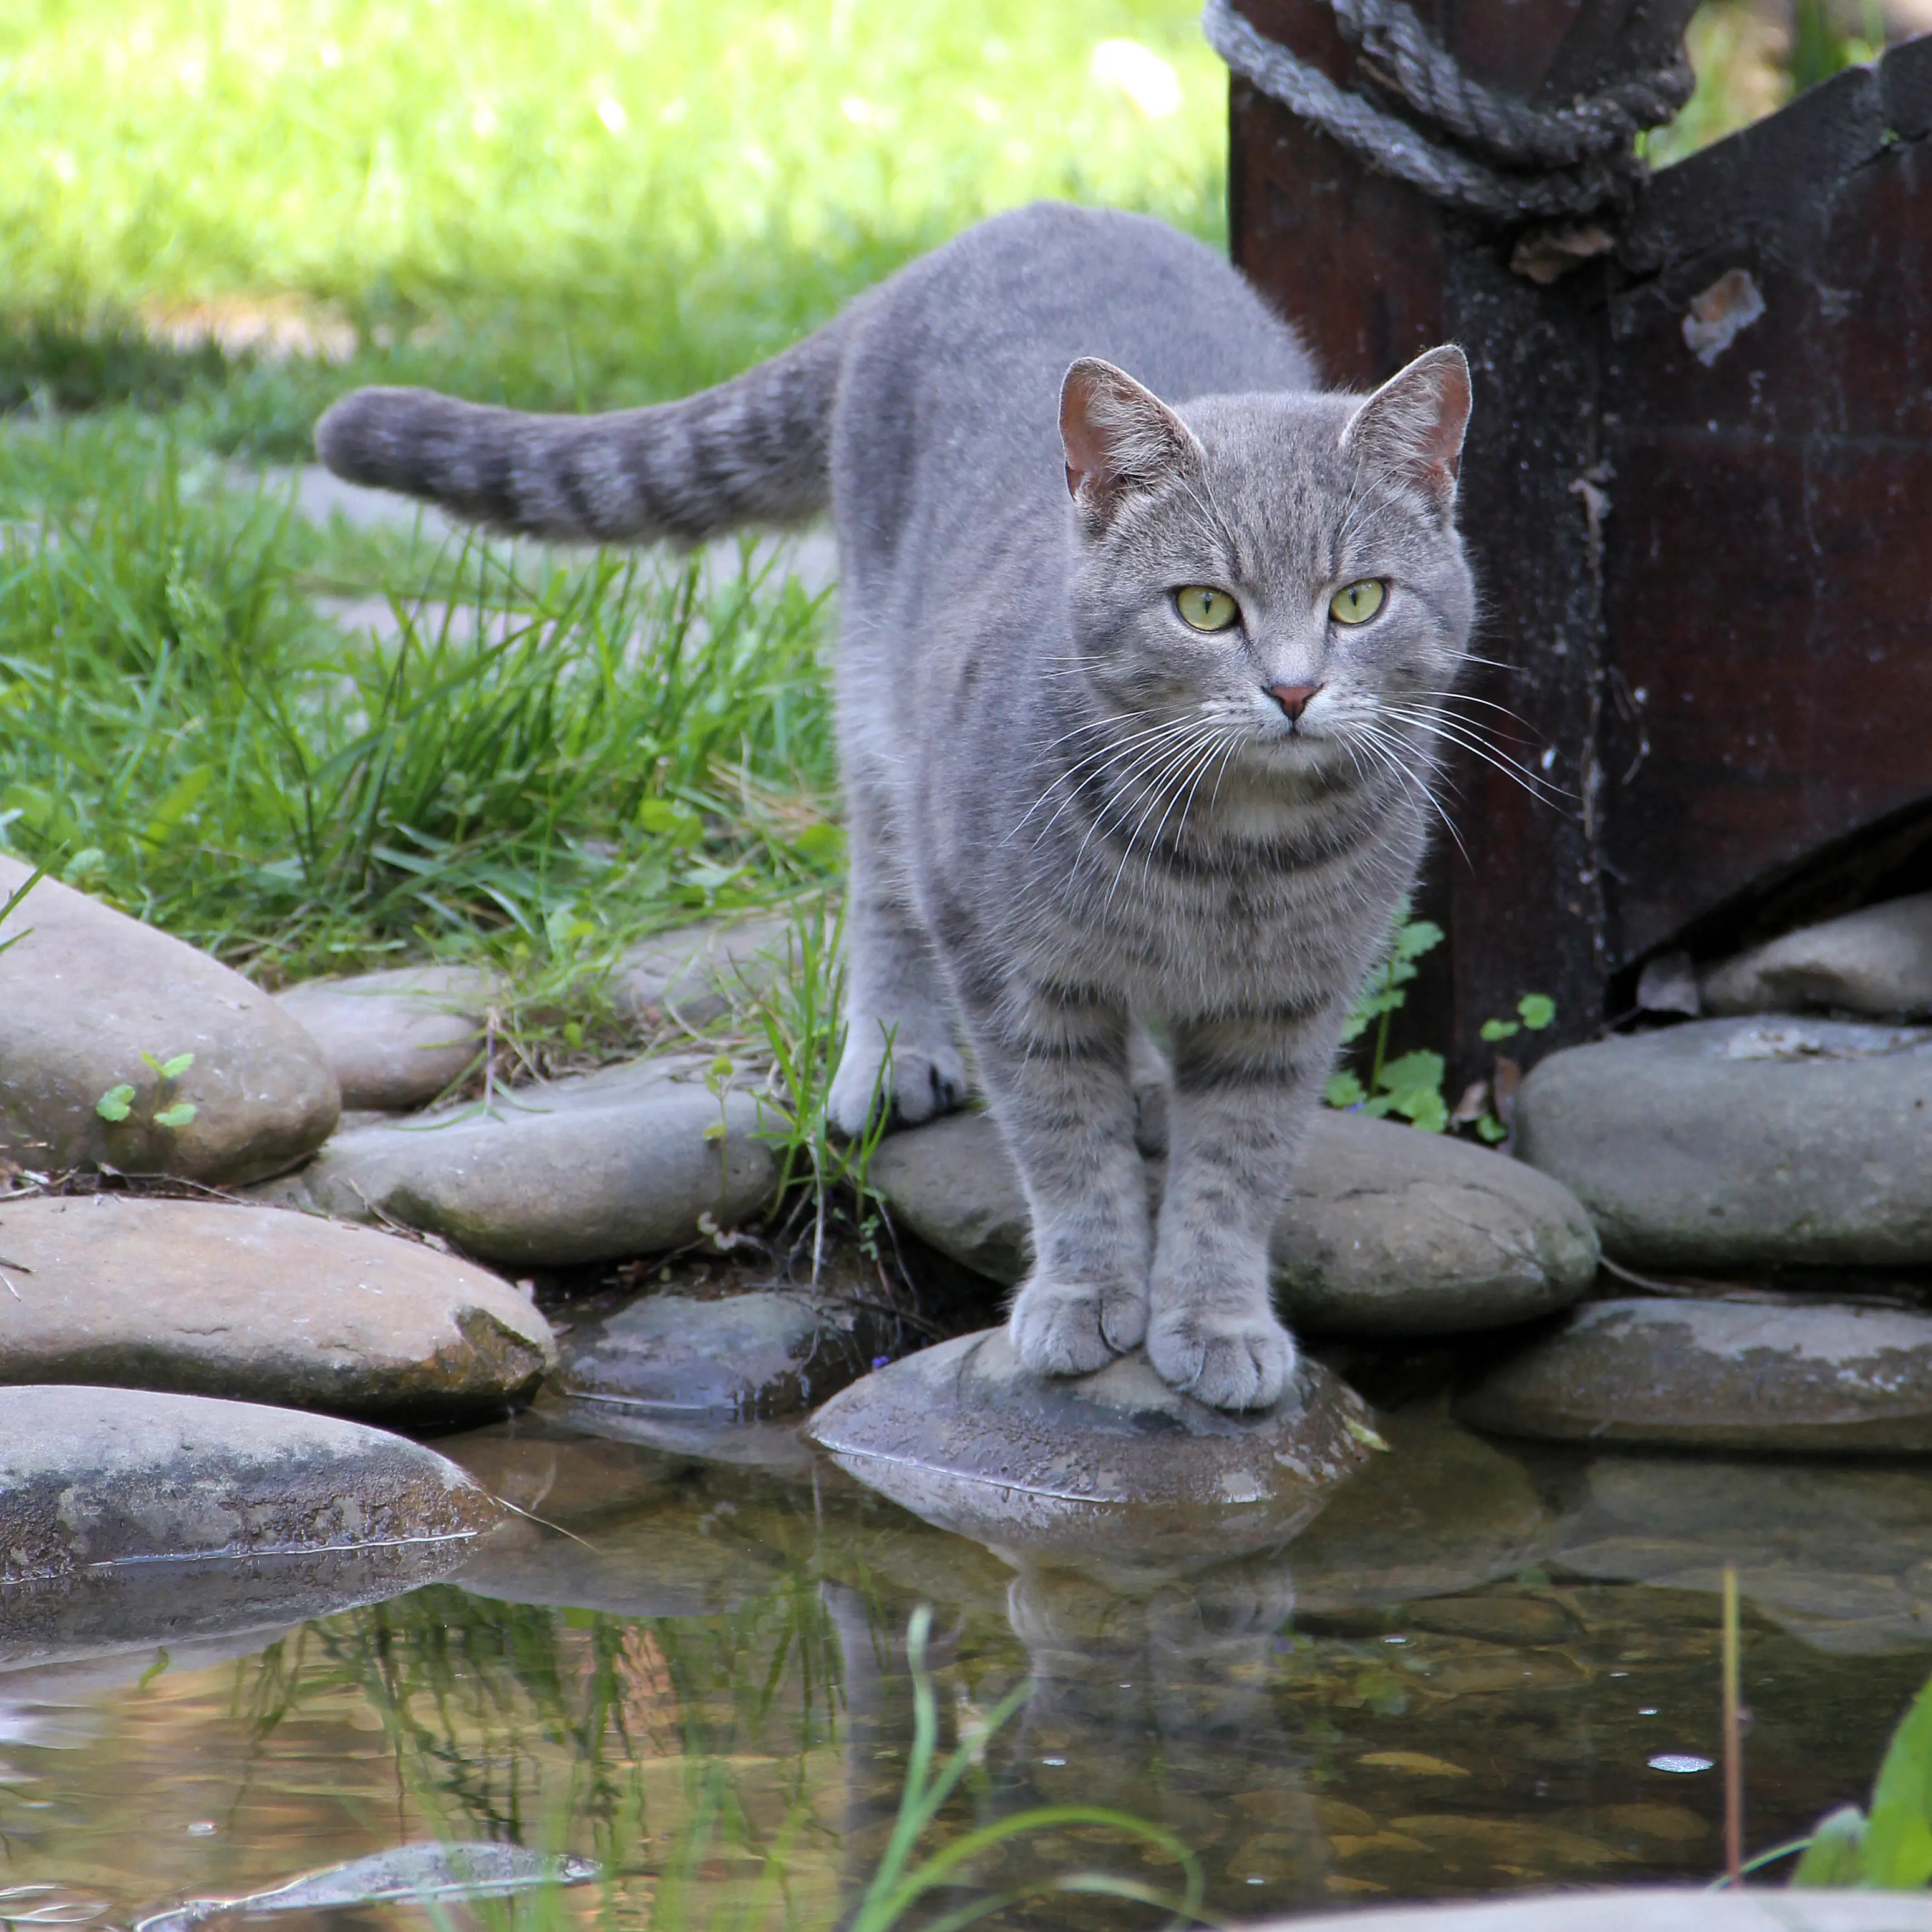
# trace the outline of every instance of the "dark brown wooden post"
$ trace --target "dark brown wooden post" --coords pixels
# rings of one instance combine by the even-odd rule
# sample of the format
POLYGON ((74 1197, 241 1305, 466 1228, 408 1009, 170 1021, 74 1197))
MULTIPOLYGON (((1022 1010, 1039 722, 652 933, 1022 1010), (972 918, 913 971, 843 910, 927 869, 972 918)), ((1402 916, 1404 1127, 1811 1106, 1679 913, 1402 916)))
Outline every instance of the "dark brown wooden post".
MULTIPOLYGON (((1458 757, 1448 805, 1465 852, 1442 836, 1426 898, 1450 934, 1411 1004, 1415 1037, 1449 1044, 1458 1076, 1477 1064, 1480 1024, 1532 990, 1554 996, 1560 1017, 1550 1041, 1586 1036, 1600 1022, 1608 970, 1600 842, 1594 816, 1604 637, 1598 521, 1601 331, 1590 313, 1600 278, 1579 272, 1542 286, 1509 267, 1516 234, 1475 223, 1382 174, 1238 79, 1232 98, 1231 220, 1237 263, 1301 328, 1331 380, 1372 385, 1432 344, 1455 340, 1470 354, 1476 405, 1462 476, 1463 517, 1484 597, 1486 617, 1475 649, 1509 668, 1484 670, 1470 691, 1520 715, 1522 728, 1498 718, 1499 746, 1570 796, 1548 804, 1476 758, 1458 757)), ((1426 2, 1418 10, 1473 77, 1532 100, 1555 100, 1666 58, 1690 5, 1672 0, 1634 18, 1618 0, 1447 0, 1434 18, 1426 2)), ((1245 0, 1242 10, 1259 31, 1358 88, 1356 59, 1322 0, 1245 0)))
MULTIPOLYGON (((1237 262, 1303 331, 1332 380, 1366 386, 1437 340, 1460 340, 1474 368, 1477 405, 1464 468, 1463 520, 1487 602, 1478 652, 1498 662, 1471 690, 1520 714, 1527 742, 1504 745, 1570 794, 1557 809, 1468 757, 1454 768, 1460 854, 1444 837, 1426 894, 1451 936, 1417 992, 1412 1043, 1449 1043, 1455 1077, 1481 1068, 1478 1028, 1530 990, 1558 999, 1559 1023, 1532 1048, 1586 1036, 1628 1001, 1642 958, 1679 946, 1703 956, 1886 892, 1932 886, 1932 40, 1841 75, 1754 128, 1656 177, 1625 207, 1596 216, 1600 252, 1546 284, 1511 267, 1517 244, 1540 225, 1473 220, 1384 176, 1237 76, 1232 93, 1231 217, 1237 262)), ((1551 104, 1660 64, 1682 31, 1687 0, 1421 0, 1415 10, 1469 76, 1530 104, 1551 104)), ((1376 87, 1324 0, 1238 0, 1254 28, 1358 94, 1376 87)))

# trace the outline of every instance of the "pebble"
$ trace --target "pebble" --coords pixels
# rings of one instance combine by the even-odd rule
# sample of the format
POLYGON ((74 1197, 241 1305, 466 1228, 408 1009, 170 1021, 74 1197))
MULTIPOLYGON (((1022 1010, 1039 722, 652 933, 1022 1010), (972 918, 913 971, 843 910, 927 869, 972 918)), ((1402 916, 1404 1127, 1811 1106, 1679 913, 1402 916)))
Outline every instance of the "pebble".
POLYGON ((608 995, 620 1016, 637 1022, 659 1016, 700 1031, 768 994, 784 966, 793 923, 788 915, 778 914, 714 920, 652 935, 627 950, 608 982, 608 995))
MULTIPOLYGON (((1599 1259, 1595 1234, 1578 1203, 1547 1178, 1486 1149, 1378 1120, 1324 1109, 1317 1114, 1272 1242, 1277 1307, 1298 1332, 1395 1336, 1448 1334, 1532 1319, 1572 1304, 1594 1279, 1599 1259)), ((891 1137, 882 1144, 868 1170, 871 1182, 915 1234, 955 1260, 1002 1283, 1017 1282, 1030 1263, 1030 1219, 1016 1174, 989 1115, 964 1114, 891 1137)))
MULTIPOLYGON (((34 1172, 104 1164, 130 1173, 163 1172, 211 1184, 233 1184, 282 1171, 320 1145, 334 1126, 341 1104, 338 1084, 315 1042, 268 995, 197 950, 52 880, 42 879, 0 931, 0 942, 23 934, 0 953, 0 1154, 34 1172), (97 1111, 97 1102, 122 1086, 132 1088, 125 1118, 112 1123, 97 1111), (165 1064, 191 1053, 193 1064, 164 1082, 142 1056, 165 1064), (156 1117, 191 1106, 191 1118, 158 1125, 156 1117)), ((32 874, 23 862, 0 854, 0 902, 32 874)))
POLYGON ((1790 1891, 1780 1886, 1764 1892, 1714 1893, 1702 1888, 1619 1888, 1448 1905, 1420 1905, 1304 1917, 1252 1926, 1250 1932, 1932 1932, 1932 1899, 1923 1894, 1790 1891))
POLYGON ((435 1233, 482 1260, 514 1268, 569 1266, 668 1251, 701 1238, 701 1216, 726 1228, 756 1215, 771 1195, 778 1174, 772 1148, 755 1136, 766 1122, 755 1100, 742 1091, 727 1094, 722 1112, 729 1130, 722 1143, 705 1135, 721 1120, 720 1102, 693 1074, 704 1061, 668 1058, 646 1060, 500 1094, 488 1114, 472 1106, 340 1134, 301 1173, 269 1190, 266 1198, 351 1221, 387 1221, 435 1233))
POLYGON ((1063 1380, 1040 1377, 1022 1366, 1003 1330, 988 1330, 944 1342, 872 1373, 835 1397, 814 1415, 808 1432, 849 1474, 930 1522, 1014 1556, 1096 1560, 1112 1565, 1192 1564, 1280 1544, 1318 1511, 1335 1484, 1366 1461, 1375 1430, 1366 1405, 1320 1364, 1304 1357, 1288 1392, 1273 1409, 1240 1416, 1208 1408, 1166 1387, 1138 1351, 1088 1376, 1063 1380))
POLYGON ((0 1523, 0 1582, 68 1579, 80 1572, 176 1559, 284 1556, 469 1542, 499 1520, 495 1501, 454 1464, 423 1446, 358 1424, 284 1408, 119 1388, 29 1385, 0 1388, 0 1489, 8 1504, 0 1523))
POLYGON ((278 1004, 304 1028, 319 1046, 338 1079, 345 1110, 412 1111, 430 1103, 467 1071, 478 1056, 484 1010, 496 987, 493 976, 476 968, 424 964, 340 980, 304 981, 278 994, 278 1004))
POLYGON ((523 1295, 488 1272, 409 1239, 270 1208, 110 1195, 26 1198, 0 1204, 0 1383, 102 1383, 287 1405, 388 1423, 438 1426, 497 1414, 532 1393, 556 1354, 548 1325, 523 1295))
POLYGON ((1465 1420, 1502 1433, 1548 1439, 1799 1453, 1923 1453, 1932 1450, 1932 1317, 1907 1311, 1828 1304, 1777 1306, 1732 1300, 1634 1299, 1594 1301, 1573 1312, 1555 1334, 1536 1341, 1486 1375, 1458 1404, 1465 1420))
POLYGON ((898 1352, 897 1324, 887 1311, 815 1298, 802 1289, 746 1292, 708 1298, 664 1292, 643 1294, 610 1316, 580 1325, 570 1336, 555 1382, 559 1392, 581 1402, 680 1418, 736 1421, 767 1420, 797 1412, 824 1400, 866 1372, 882 1351, 898 1352))
POLYGON ((1881 1018, 1923 1018, 1932 1016, 1932 892, 1892 899, 1785 935, 1738 955, 1700 976, 1699 991, 1704 1012, 1719 1016, 1824 1010, 1881 1018))
POLYGON ((1523 1160, 1567 1185, 1594 1220, 1606 1255, 1636 1268, 1722 1270, 1744 1266, 1910 1266, 1932 1263, 1932 1031, 1817 1020, 1733 1018, 1699 1022, 1567 1049, 1546 1058, 1529 1074, 1516 1098, 1517 1147, 1523 1160))

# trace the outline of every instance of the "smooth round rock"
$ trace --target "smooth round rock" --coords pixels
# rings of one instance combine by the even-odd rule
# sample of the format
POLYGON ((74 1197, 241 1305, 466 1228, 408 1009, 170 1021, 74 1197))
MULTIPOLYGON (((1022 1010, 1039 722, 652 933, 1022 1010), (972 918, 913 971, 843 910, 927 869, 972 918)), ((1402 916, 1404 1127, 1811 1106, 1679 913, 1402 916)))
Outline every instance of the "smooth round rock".
POLYGON ((1889 1310, 1816 1304, 1781 1307, 1743 1301, 1630 1299, 1591 1303, 1573 1313, 1556 1334, 1533 1343, 1489 1374, 1460 1400, 1459 1413, 1472 1424, 1502 1433, 1550 1439, 1813 1453, 1920 1453, 1932 1450, 1932 1316, 1889 1310))
MULTIPOLYGON (((42 879, 0 930, 0 942, 23 934, 0 953, 0 1154, 36 1172, 106 1163, 128 1173, 166 1173, 208 1183, 236 1183, 280 1172, 317 1147, 334 1128, 342 1104, 336 1080, 316 1042, 268 995, 197 950, 52 880, 42 879), (124 1084, 136 1089, 125 1120, 110 1123, 96 1111, 99 1100, 124 1084), (164 1062, 191 1052, 194 1065, 164 1084, 142 1055, 164 1062), (186 1125, 158 1126, 154 1117, 186 1103, 196 1110, 186 1125)), ((23 862, 0 854, 0 902, 31 876, 23 862)))
MULTIPOLYGON (((1572 1304, 1594 1278, 1599 1255, 1588 1215, 1562 1186, 1489 1150, 1390 1123, 1324 1108, 1316 1114, 1271 1244, 1277 1306, 1292 1327, 1306 1333, 1396 1336, 1452 1334, 1533 1319, 1572 1304)), ((886 1139, 873 1158, 868 1178, 914 1233, 952 1258, 1003 1283, 1020 1280, 1030 1263, 1030 1222, 1017 1174, 990 1116, 964 1114, 886 1139)), ((1150 1190, 1157 1196, 1160 1168, 1150 1167, 1150 1190)))
POLYGON ((1730 1019, 1700 1022, 1558 1052, 1537 1065, 1517 1095, 1516 1127, 1521 1157, 1567 1185, 1595 1221, 1606 1253, 1634 1267, 1714 1270, 1752 1265, 1889 1266, 1932 1264, 1932 1032, 1813 1020, 1730 1019))
POLYGON ((268 1208, 102 1195, 32 1198, 0 1204, 0 1383, 100 1383, 284 1404, 394 1423, 444 1424, 494 1416, 533 1392, 556 1353, 548 1324, 524 1296, 487 1270, 400 1237, 268 1208))
POLYGON ((721 1120, 720 1103, 696 1078, 688 1058, 643 1060, 500 1094, 488 1115, 470 1107, 340 1134, 300 1174, 274 1186, 267 1198, 351 1221, 390 1220, 441 1234, 482 1259, 513 1267, 566 1266, 668 1251, 700 1239, 701 1216, 725 1228, 756 1215, 777 1183, 773 1148, 758 1136, 767 1122, 751 1094, 728 1092, 722 1114, 729 1130, 722 1143, 705 1135, 721 1120))
POLYGON ((1701 976, 1699 988, 1703 1010, 1716 1016, 1828 1010, 1877 1018, 1922 1018, 1932 1015, 1932 892, 1895 898, 1790 933, 1733 957, 1701 976))
POLYGON ((1932 1898, 1922 1893, 1790 1891, 1778 1886, 1759 1892, 1714 1893, 1705 1889, 1618 1888, 1467 1904, 1412 1906, 1274 1921, 1251 1927, 1249 1932, 1932 1932, 1932 1898))
POLYGON ((1240 1415, 1210 1408, 1168 1388, 1138 1352, 1088 1376, 1062 1380, 1040 1377, 1023 1366, 1003 1330, 990 1330, 941 1343, 868 1376, 831 1400, 813 1418, 808 1432, 849 1474, 932 1523, 983 1542, 1004 1555, 1184 1566, 1282 1544, 1320 1509, 1335 1484, 1364 1462, 1372 1426, 1366 1405, 1321 1365, 1304 1357, 1288 1393, 1273 1409, 1240 1415))
POLYGON ((867 1372, 875 1357, 896 1342, 890 1315, 842 1302, 815 1301, 807 1291, 756 1291, 706 1299, 667 1292, 643 1294, 613 1315, 578 1327, 568 1340, 555 1382, 559 1390, 576 1400, 687 1419, 761 1420, 792 1414, 820 1402, 867 1372))
POLYGON ((451 965, 419 965, 338 980, 304 982, 285 988, 274 997, 281 1009, 296 1020, 315 1040, 338 1079, 345 1110, 406 1111, 426 1106, 466 1072, 478 1058, 484 1009, 496 987, 493 976, 479 969, 451 965))
POLYGON ((652 935, 628 949, 608 985, 608 995, 619 1014, 638 1020, 668 1019, 694 1030, 706 1028, 728 1013, 755 1002, 775 985, 785 962, 792 922, 784 914, 710 920, 652 935))
POLYGON ((499 1520, 495 1501, 454 1463, 419 1444, 353 1422, 263 1406, 120 1388, 37 1385, 0 1388, 0 1582, 58 1578, 103 1567, 214 1557, 302 1556, 320 1552, 466 1542, 499 1520))

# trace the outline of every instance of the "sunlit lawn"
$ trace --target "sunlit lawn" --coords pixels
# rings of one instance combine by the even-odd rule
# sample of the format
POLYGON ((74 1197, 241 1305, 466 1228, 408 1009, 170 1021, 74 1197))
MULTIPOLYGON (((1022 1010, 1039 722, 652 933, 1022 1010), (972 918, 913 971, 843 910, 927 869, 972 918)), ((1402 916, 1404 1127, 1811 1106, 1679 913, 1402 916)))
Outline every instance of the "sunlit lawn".
MULTIPOLYGON (((0 431, 0 842, 250 968, 277 976, 506 942, 546 972, 642 928, 836 877, 835 802, 822 670, 827 614, 773 579, 690 601, 676 580, 581 563, 510 584, 497 554, 457 560, 400 541, 316 532, 233 493, 232 460, 302 460, 319 408, 359 381, 419 382, 537 408, 618 406, 688 392, 770 354, 902 262, 996 208, 1049 194, 1149 211, 1214 242, 1223 235, 1226 75, 1196 32, 1194 0, 14 0, 0 12, 0 403, 17 413, 0 431), (524 615, 504 644, 480 650, 428 628, 398 644, 348 635, 310 603, 314 592, 405 592, 456 581, 524 615)), ((1723 0, 1693 34, 1706 82, 1670 149, 1774 105, 1781 79, 1736 0, 1723 0)))

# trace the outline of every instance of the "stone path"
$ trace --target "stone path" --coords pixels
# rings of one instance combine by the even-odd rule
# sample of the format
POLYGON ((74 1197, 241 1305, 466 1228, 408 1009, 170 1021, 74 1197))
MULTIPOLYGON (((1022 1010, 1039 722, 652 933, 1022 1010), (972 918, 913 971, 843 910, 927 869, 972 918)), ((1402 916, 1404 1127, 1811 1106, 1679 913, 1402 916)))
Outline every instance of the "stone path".
MULTIPOLYGON (((130 1172, 161 1170, 204 1182, 230 1184, 277 1172, 308 1154, 330 1134, 340 1109, 339 1088, 316 1043, 269 996, 196 949, 48 878, 42 880, 0 931, 0 941, 22 935, 0 954, 0 1154, 31 1170, 58 1171, 85 1163, 105 1163, 130 1172)), ((0 902, 32 875, 23 862, 0 854, 0 902)))
POLYGON ((560 1267, 666 1252, 698 1240, 704 1216, 727 1229, 756 1214, 776 1185, 778 1168, 758 1102, 741 1090, 714 1098, 700 1078, 705 1058, 664 1056, 501 1093, 487 1113, 478 1103, 353 1129, 332 1139, 306 1168, 265 1190, 262 1198, 351 1221, 394 1222, 440 1234, 478 1258, 509 1268, 560 1267), (706 1136, 722 1119, 728 1130, 722 1141, 706 1136))
MULTIPOLYGON (((1277 1303, 1290 1324, 1307 1332, 1382 1336, 1450 1334, 1530 1320, 1567 1306, 1588 1288, 1598 1269, 1597 1239, 1588 1218, 1566 1191, 1532 1170, 1481 1148, 1384 1121, 1324 1111, 1317 1115, 1272 1244, 1277 1303)), ((1030 1219, 1018 1178, 990 1116, 968 1114, 890 1138, 869 1167, 869 1179, 911 1229, 942 1252, 1000 1282, 1018 1282, 1030 1263, 1030 1219)))
POLYGON ((172 1559, 304 1556, 328 1552, 466 1544, 499 1520, 496 1504, 457 1466, 424 1447, 352 1422, 249 1404, 112 1388, 28 1385, 0 1388, 0 1490, 9 1500, 0 1538, 0 1582, 28 1582, 70 1577, 82 1571, 172 1559))
POLYGON ((1536 1342, 1486 1376, 1459 1404, 1460 1414, 1485 1429, 1548 1438, 1793 1454, 1932 1452, 1932 1316, 1902 1310, 1838 1305, 1774 1305, 1726 1300, 1633 1299, 1594 1301, 1574 1312, 1553 1335, 1536 1342))
POLYGON ((488 1420, 529 1396, 556 1356, 549 1326, 524 1296, 484 1270, 395 1235, 260 1208, 105 1195, 0 1202, 0 1382, 93 1383, 278 1402, 395 1424, 434 1426, 488 1420))
POLYGON ((1610 1257, 1635 1268, 1724 1270, 1747 1266, 1932 1265, 1932 1031, 1818 1020, 1755 1018, 1700 1022, 1557 1052, 1534 1068, 1516 1099, 1517 1142, 1522 1159, 1566 1184, 1589 1212, 1610 1257))

